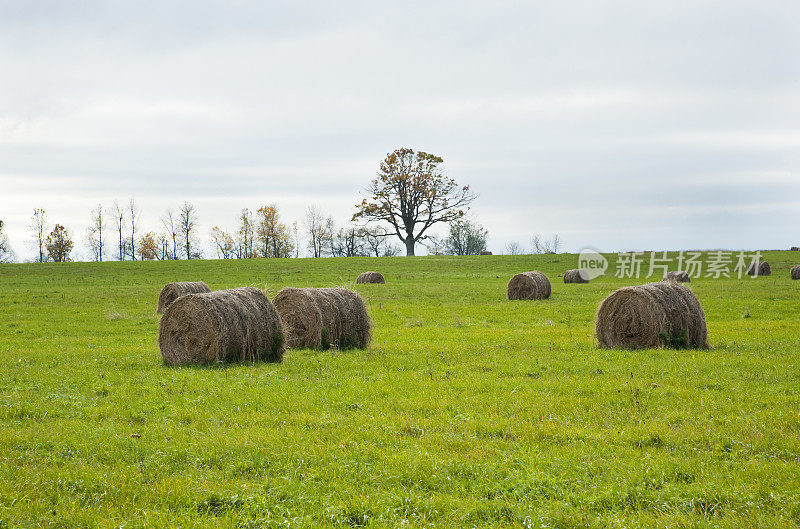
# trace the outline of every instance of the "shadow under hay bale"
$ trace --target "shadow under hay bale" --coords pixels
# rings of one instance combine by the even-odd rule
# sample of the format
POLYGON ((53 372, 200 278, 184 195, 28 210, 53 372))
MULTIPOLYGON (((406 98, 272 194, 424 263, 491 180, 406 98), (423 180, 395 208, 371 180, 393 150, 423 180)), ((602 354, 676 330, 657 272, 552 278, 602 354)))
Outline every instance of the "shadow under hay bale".
POLYGON ((790 272, 790 276, 792 280, 800 280, 800 265, 796 265, 792 267, 790 272))
POLYGON ((163 359, 168 365, 205 364, 214 364, 222 362, 250 362, 261 361, 280 362, 285 351, 284 332, 280 318, 273 305, 262 291, 251 287, 245 287, 207 293, 189 294, 176 299, 165 311, 159 326, 159 345, 163 359))
POLYGON ((691 282, 691 279, 689 275, 686 271, 668 271, 663 278, 666 281, 672 281, 676 282, 685 283, 691 282))
POLYGON ((357 348, 364 349, 370 344, 372 323, 363 300, 356 292, 343 288, 298 288, 286 287, 277 294, 273 302, 284 324, 286 331, 288 348, 327 349, 331 347, 341 349, 357 348))
POLYGON ((686 286, 673 281, 664 281, 636 286, 624 287, 615 291, 602 301, 597 312, 595 334, 601 348, 627 348, 632 349, 665 347, 682 348, 708 348, 708 344, 705 314, 698 300, 692 291, 686 286))
POLYGON ((357 277, 356 282, 358 284, 366 284, 370 283, 379 284, 384 284, 385 280, 383 276, 379 272, 371 271, 366 272, 362 273, 357 277))
POLYGON ((768 262, 762 261, 760 262, 751 264, 747 271, 747 275, 754 276, 767 276, 771 275, 771 268, 768 262))
POLYGON ((183 295, 195 293, 206 293, 211 292, 210 286, 203 282, 177 282, 165 284, 159 296, 157 312, 162 314, 170 304, 183 295))
POLYGON ((573 269, 565 271, 563 278, 565 283, 589 283, 590 280, 587 273, 577 269, 573 269))
POLYGON ((550 298, 551 293, 551 285, 549 279, 542 273, 538 271, 530 271, 514 275, 509 282, 507 288, 507 296, 509 300, 538 300, 550 298))

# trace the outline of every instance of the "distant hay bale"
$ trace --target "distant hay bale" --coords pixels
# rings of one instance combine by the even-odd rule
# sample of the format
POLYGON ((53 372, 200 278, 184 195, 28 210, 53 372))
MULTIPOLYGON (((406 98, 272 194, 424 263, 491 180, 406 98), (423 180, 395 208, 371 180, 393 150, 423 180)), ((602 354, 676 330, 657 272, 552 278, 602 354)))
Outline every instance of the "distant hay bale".
POLYGON ((767 276, 771 275, 771 268, 768 262, 762 261, 757 263, 755 262, 751 264, 747 271, 747 274, 753 276, 767 276))
POLYGON ((481 250, 483 251, 480 251, 479 255, 493 255, 491 251, 485 250, 481 250))
POLYGON ((790 276, 792 280, 800 280, 800 265, 796 265, 791 268, 790 276))
POLYGON ((538 300, 550 298, 551 293, 551 284, 547 277, 542 273, 538 271, 531 271, 518 274, 512 277, 507 286, 507 296, 509 300, 538 300))
POLYGON ((179 297, 187 294, 198 293, 207 293, 212 291, 207 284, 203 282, 176 282, 166 284, 163 288, 159 296, 157 312, 162 314, 166 308, 179 297))
POLYGON ((159 345, 163 359, 168 365, 203 364, 213 364, 222 362, 261 361, 281 362, 285 350, 284 332, 280 318, 273 305, 261 290, 249 287, 211 292, 184 295, 173 302, 165 311, 159 327, 159 345))
POLYGON ((670 271, 664 274, 663 280, 668 281, 672 281, 684 283, 691 282, 691 279, 689 275, 686 271, 670 271))
POLYGON ((800 247, 794 246, 792 247, 791 247, 790 251, 800 251, 800 247))
POLYGON ((356 282, 358 284, 365 284, 369 283, 380 284, 384 284, 385 280, 383 276, 379 272, 371 271, 366 272, 362 273, 357 277, 356 282))
POLYGON ((602 301, 597 312, 595 334, 601 348, 628 348, 632 349, 665 347, 686 348, 708 348, 707 329, 704 311, 693 292, 685 285, 672 281, 663 281, 644 285, 624 287, 615 291, 602 301))
POLYGON ((565 272, 563 277, 564 283, 589 283, 590 280, 587 273, 581 270, 577 269, 572 269, 565 272))
POLYGON ((331 347, 340 349, 357 348, 363 349, 369 346, 371 338, 371 321, 362 298, 354 291, 343 288, 298 288, 286 287, 277 294, 273 302, 284 324, 287 336, 287 345, 292 348, 327 349, 331 347))

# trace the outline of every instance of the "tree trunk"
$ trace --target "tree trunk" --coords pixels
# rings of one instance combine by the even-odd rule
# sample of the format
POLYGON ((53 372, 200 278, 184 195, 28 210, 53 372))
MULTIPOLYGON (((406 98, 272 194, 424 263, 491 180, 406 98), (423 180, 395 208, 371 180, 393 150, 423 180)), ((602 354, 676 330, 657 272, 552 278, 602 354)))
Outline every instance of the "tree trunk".
POLYGON ((415 256, 415 242, 413 238, 412 237, 408 237, 405 241, 406 248, 407 252, 407 256, 415 256))

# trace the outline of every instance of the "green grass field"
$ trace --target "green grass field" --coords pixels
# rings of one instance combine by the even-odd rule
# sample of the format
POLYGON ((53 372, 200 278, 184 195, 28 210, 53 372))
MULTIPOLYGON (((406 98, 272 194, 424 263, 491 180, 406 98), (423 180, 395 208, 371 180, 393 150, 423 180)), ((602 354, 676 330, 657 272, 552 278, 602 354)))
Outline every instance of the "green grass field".
POLYGON ((711 350, 599 350, 593 338, 594 314, 600 301, 617 287, 646 281, 603 277, 587 285, 564 285, 558 275, 577 264, 575 255, 325 259, 0 265, 0 527, 296 527, 309 526, 728 527, 797 527, 800 523, 800 281, 789 281, 789 266, 800 261, 799 252, 770 252, 773 276, 750 279, 699 279, 690 284, 707 313, 711 350), (168 368, 162 364, 157 345, 156 299, 165 281, 205 280, 214 290, 245 285, 266 287, 272 296, 283 286, 350 286, 359 272, 371 269, 384 273, 386 285, 358 285, 375 324, 373 345, 366 351, 288 351, 282 364, 231 365, 214 368, 168 368), (550 301, 508 302, 505 285, 513 273, 534 269, 547 273, 554 287, 550 301))

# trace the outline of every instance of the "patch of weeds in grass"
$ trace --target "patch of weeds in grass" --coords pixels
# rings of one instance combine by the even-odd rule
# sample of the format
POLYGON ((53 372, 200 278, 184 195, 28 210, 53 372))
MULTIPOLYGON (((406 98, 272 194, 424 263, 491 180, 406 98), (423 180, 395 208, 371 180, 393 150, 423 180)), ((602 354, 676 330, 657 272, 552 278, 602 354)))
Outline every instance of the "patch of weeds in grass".
POLYGON ((374 516, 370 509, 349 506, 331 514, 331 521, 334 525, 338 526, 358 528, 359 527, 366 527, 374 516))
POLYGON ((688 333, 685 329, 673 335, 671 335, 662 330, 659 334, 659 337, 663 346, 666 348, 677 349, 685 349, 689 347, 688 333))
POLYGON ((418 438, 422 437, 425 433, 424 429, 413 426, 408 425, 401 429, 400 433, 402 437, 418 438))
POLYGON ((656 448, 660 449, 664 447, 665 443, 659 435, 655 434, 650 437, 644 440, 634 442, 634 447, 638 449, 647 448, 656 448))
POLYGON ((237 495, 226 497, 221 496, 218 494, 211 494, 197 504, 197 511, 202 514, 218 516, 227 512, 241 509, 245 504, 245 500, 237 495))

